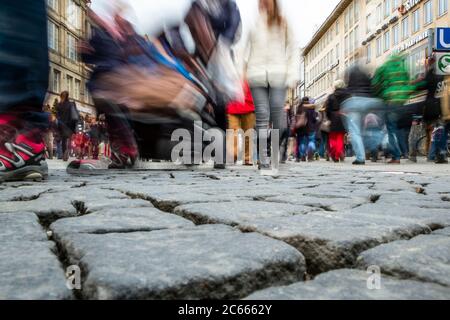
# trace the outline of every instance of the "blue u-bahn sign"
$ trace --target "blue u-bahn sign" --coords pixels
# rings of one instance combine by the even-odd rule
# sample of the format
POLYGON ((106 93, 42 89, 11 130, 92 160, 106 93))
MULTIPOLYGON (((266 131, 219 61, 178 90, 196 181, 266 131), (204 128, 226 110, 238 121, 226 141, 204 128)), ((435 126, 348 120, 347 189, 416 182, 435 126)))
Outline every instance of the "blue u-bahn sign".
POLYGON ((438 51, 450 51, 450 28, 436 28, 435 33, 435 50, 438 51))

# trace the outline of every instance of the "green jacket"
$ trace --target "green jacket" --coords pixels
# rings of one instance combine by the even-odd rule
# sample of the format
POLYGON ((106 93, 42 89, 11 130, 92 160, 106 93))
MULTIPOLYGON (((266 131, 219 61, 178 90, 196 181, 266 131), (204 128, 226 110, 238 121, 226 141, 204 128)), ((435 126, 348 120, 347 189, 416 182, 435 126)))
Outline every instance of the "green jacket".
POLYGON ((404 56, 393 55, 380 67, 376 71, 372 81, 372 84, 376 95, 384 100, 389 105, 403 105, 411 96, 415 90, 415 86, 411 84, 409 75, 404 56))

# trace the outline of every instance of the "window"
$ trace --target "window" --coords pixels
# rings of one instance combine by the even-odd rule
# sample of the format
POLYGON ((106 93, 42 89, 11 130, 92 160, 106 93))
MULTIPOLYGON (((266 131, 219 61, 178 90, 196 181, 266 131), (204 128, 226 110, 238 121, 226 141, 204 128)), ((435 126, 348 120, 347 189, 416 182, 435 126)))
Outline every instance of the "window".
POLYGON ((359 46, 359 26, 356 26, 354 30, 354 44, 356 50, 359 46))
POLYGON ((66 13, 67 20, 71 26, 80 29, 81 25, 81 9, 73 0, 69 0, 67 4, 67 8, 66 13))
POLYGON ((47 3, 48 7, 57 12, 58 10, 58 4, 59 0, 47 0, 47 3))
POLYGON ((438 0, 438 16, 440 16, 444 14, 448 11, 448 0, 438 0))
POLYGON ((371 14, 368 14, 366 17, 366 34, 369 34, 371 31, 371 14))
POLYGON ((367 61, 365 62, 370 63, 371 61, 371 54, 372 56, 371 49, 371 44, 370 44, 366 46, 366 53, 367 61))
POLYGON ((78 56, 76 50, 76 42, 75 37, 71 36, 73 35, 68 34, 67 37, 67 57, 72 60, 77 61, 78 61, 77 56, 78 56))
POLYGON ((385 18, 389 16, 391 13, 391 0, 384 0, 384 16, 385 18))
POLYGON ((393 38, 393 45, 396 46, 399 42, 399 24, 397 24, 392 28, 393 38))
POLYGON ((337 36, 339 32, 339 23, 340 22, 336 21, 335 29, 336 33, 337 36))
POLYGON ((61 73, 61 72, 55 69, 53 69, 52 86, 52 91, 59 94, 60 92, 61 73))
POLYGON ((381 37, 380 37, 376 39, 376 53, 377 57, 381 56, 382 52, 382 41, 381 37))
POLYGON ((393 0, 393 6, 392 10, 393 12, 397 10, 400 6, 400 0, 393 0))
POLYGON ((406 18, 402 20, 402 39, 406 39, 409 35, 409 22, 408 18, 406 18))
POLYGON ((349 39, 348 37, 349 43, 349 50, 351 54, 354 50, 354 30, 352 30, 349 34, 349 39))
POLYGON ((80 100, 81 81, 77 79, 75 81, 74 93, 73 97, 75 98, 73 99, 80 100))
POLYGON ((58 51, 59 41, 59 27, 55 26, 57 25, 50 21, 48 21, 48 47, 53 50, 58 51))
POLYGON ((418 9, 414 11, 412 15, 413 22, 412 23, 412 33, 419 31, 420 27, 420 9, 418 9))
POLYGON ((379 4, 376 9, 377 19, 377 24, 380 24, 382 20, 382 6, 383 5, 379 4))
POLYGON ((343 31, 347 32, 349 28, 349 10, 346 10, 344 18, 344 28, 345 30, 343 31))
POLYGON ((348 54, 349 49, 348 42, 348 36, 345 36, 344 45, 344 55, 347 56, 348 54))
POLYGON ((340 47, 338 43, 336 46, 336 61, 340 60, 339 59, 340 51, 340 47))
POLYGON ((349 9, 349 27, 351 28, 353 25, 354 12, 353 8, 354 8, 353 4, 350 4, 349 9))
POLYGON ((432 3, 432 1, 430 0, 424 4, 424 24, 426 25, 432 22, 433 18, 432 3))
POLYGON ((359 5, 359 0, 355 0, 354 7, 354 11, 355 23, 359 21, 360 10, 359 5))
POLYGON ((388 31, 384 33, 384 50, 385 52, 389 50, 390 48, 390 31, 388 31))
POLYGON ((70 93, 68 94, 72 96, 73 92, 73 77, 68 75, 66 77, 66 90, 70 93))

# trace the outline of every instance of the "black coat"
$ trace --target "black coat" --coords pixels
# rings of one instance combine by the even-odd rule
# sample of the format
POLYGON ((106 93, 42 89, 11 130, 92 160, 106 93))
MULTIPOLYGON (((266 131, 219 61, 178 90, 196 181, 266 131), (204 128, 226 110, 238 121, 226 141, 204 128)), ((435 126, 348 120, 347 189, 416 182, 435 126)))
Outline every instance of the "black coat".
POLYGON ((347 91, 350 95, 355 96, 369 97, 373 97, 373 92, 372 87, 371 80, 368 74, 358 66, 354 66, 349 70, 347 75, 348 79, 347 91))
POLYGON ((57 117, 59 125, 60 133, 63 137, 69 137, 75 132, 76 124, 77 126, 77 121, 73 119, 72 118, 72 108, 77 107, 75 107, 73 102, 67 101, 63 101, 65 102, 60 102, 57 107, 57 117))
POLYGON ((349 96, 348 92, 344 89, 336 89, 334 93, 329 96, 327 102, 326 114, 331 123, 330 126, 330 132, 341 132, 346 131, 340 111, 342 102, 346 100, 349 96))

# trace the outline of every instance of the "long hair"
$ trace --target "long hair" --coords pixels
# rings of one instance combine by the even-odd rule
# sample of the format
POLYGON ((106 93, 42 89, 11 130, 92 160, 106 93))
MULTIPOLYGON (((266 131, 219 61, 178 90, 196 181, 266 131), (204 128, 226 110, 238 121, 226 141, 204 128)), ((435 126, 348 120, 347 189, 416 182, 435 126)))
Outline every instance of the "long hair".
POLYGON ((260 10, 266 13, 267 13, 268 23, 269 27, 278 26, 282 26, 285 22, 285 21, 281 13, 279 2, 279 0, 260 0, 259 5, 260 3, 260 10), (273 10, 269 11, 267 7, 267 2, 271 2, 273 6, 273 10))

